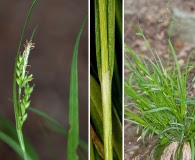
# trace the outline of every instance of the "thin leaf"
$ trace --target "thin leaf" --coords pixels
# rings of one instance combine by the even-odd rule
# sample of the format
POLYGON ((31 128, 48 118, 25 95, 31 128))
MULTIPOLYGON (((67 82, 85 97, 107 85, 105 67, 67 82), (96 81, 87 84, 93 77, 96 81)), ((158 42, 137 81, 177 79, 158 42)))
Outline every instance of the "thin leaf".
POLYGON ((83 22, 81 26, 80 30, 78 34, 74 48, 73 54, 71 68, 70 84, 70 88, 69 107, 69 120, 70 128, 68 134, 68 138, 67 155, 67 159, 70 160, 77 160, 78 158, 77 153, 77 149, 79 142, 79 123, 78 114, 79 110, 78 105, 78 75, 77 62, 78 50, 80 38, 85 23, 87 19, 87 17, 86 17, 83 22))
POLYGON ((10 137, 6 135, 6 134, 0 131, 0 139, 10 146, 22 159, 23 157, 23 153, 21 149, 19 144, 14 140, 10 137))
POLYGON ((67 132, 63 125, 62 125, 54 119, 45 113, 37 109, 32 107, 28 107, 28 110, 42 117, 47 120, 51 123, 59 128, 63 128, 65 136, 66 134, 67 136, 67 132))
POLYGON ((90 160, 95 160, 94 149, 93 142, 92 141, 92 137, 90 133, 90 160))
POLYGON ((99 138, 96 134, 91 124, 90 126, 90 133, 92 140, 93 143, 97 151, 102 158, 103 160, 104 158, 104 148, 103 144, 99 138))

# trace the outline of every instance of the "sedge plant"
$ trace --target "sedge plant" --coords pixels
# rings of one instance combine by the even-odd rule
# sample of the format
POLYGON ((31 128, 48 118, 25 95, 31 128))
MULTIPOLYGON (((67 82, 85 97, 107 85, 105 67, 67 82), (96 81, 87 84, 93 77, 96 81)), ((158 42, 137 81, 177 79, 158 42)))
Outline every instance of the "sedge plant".
POLYGON ((22 130, 22 127, 27 118, 27 114, 26 111, 27 109, 30 105, 30 101, 29 99, 34 87, 29 84, 32 80, 33 79, 32 74, 28 75, 27 68, 28 63, 28 59, 30 52, 31 49, 34 48, 34 44, 31 41, 26 43, 24 52, 22 53, 24 54, 20 54, 17 60, 16 76, 16 80, 18 88, 17 89, 18 93, 17 104, 15 113, 16 121, 16 128, 20 144, 24 157, 25 160, 29 159, 28 158, 25 147, 22 130))
POLYGON ((135 53, 131 48, 126 45, 125 46, 126 55, 125 66, 130 72, 129 77, 126 78, 124 84, 125 94, 128 104, 136 108, 137 112, 133 112, 129 107, 125 107, 125 120, 129 122, 133 123, 142 128, 140 138, 137 140, 146 138, 146 136, 152 138, 157 135, 158 140, 155 144, 155 146, 151 152, 151 157, 156 160, 168 160, 172 159, 177 160, 185 159, 194 160, 195 154, 194 156, 195 124, 194 125, 195 117, 195 108, 194 110, 195 100, 188 99, 187 84, 189 75, 194 66, 190 64, 189 58, 185 65, 186 66, 180 66, 175 52, 169 37, 168 40, 170 55, 167 65, 162 65, 164 64, 159 56, 151 47, 140 28, 136 27, 139 36, 143 37, 144 42, 151 54, 153 61, 146 56, 135 53), (173 64, 169 62, 171 58, 173 60, 173 64))
POLYGON ((36 28, 34 30, 29 42, 27 40, 23 54, 20 54, 20 50, 22 42, 26 27, 33 9, 35 6, 38 0, 34 0, 32 4, 25 22, 22 32, 21 36, 17 53, 14 71, 13 91, 13 95, 14 109, 16 125, 16 129, 20 145, 23 155, 24 159, 27 160, 29 159, 26 150, 24 142, 23 134, 22 129, 23 125, 27 118, 27 114, 26 111, 27 109, 30 105, 30 101, 29 99, 31 94, 33 90, 33 86, 29 84, 31 82, 33 78, 32 74, 29 75, 27 71, 28 61, 31 49, 35 48, 33 42, 32 44, 32 39, 34 35, 36 28))
POLYGON ((29 156, 28 152, 31 152, 26 150, 25 141, 27 142, 24 138, 22 128, 24 123, 27 119, 27 109, 49 121, 57 128, 52 130, 58 133, 68 137, 67 152, 67 159, 74 159, 74 160, 78 159, 77 150, 83 155, 83 150, 87 152, 88 148, 86 142, 80 139, 79 138, 79 124, 78 117, 79 119, 78 96, 78 74, 77 63, 79 43, 82 31, 87 18, 87 16, 84 20, 77 37, 73 53, 70 81, 69 114, 69 118, 70 128, 69 132, 60 124, 55 120, 46 114, 36 109, 37 108, 30 107, 30 97, 33 91, 34 85, 30 85, 33 78, 32 74, 29 74, 27 70, 28 66, 28 61, 30 54, 31 50, 33 49, 35 45, 32 41, 34 35, 37 27, 34 30, 28 42, 27 40, 24 46, 24 50, 22 54, 20 52, 21 46, 26 28, 27 25, 32 12, 38 0, 34 0, 32 4, 25 22, 22 32, 17 52, 15 66, 14 70, 13 93, 14 110, 15 116, 17 136, 18 136, 19 144, 13 139, 2 132, 0 132, 0 138, 12 147, 19 155, 23 157, 24 160, 35 159, 39 159, 36 153, 33 153, 34 156, 29 156), (20 149, 18 147, 20 144, 20 149), (37 158, 31 158, 36 157, 37 158))
POLYGON ((91 159, 103 159, 107 160, 118 159, 122 159, 122 90, 121 79, 122 75, 121 72, 122 46, 122 2, 119 0, 94 0, 92 4, 94 8, 93 13, 90 15, 94 16, 94 20, 90 26, 94 26, 93 31, 95 37, 94 40, 95 47, 91 49, 91 59, 90 66, 91 64, 90 87, 90 117, 91 121, 90 132, 91 141, 90 148, 90 155, 91 159))

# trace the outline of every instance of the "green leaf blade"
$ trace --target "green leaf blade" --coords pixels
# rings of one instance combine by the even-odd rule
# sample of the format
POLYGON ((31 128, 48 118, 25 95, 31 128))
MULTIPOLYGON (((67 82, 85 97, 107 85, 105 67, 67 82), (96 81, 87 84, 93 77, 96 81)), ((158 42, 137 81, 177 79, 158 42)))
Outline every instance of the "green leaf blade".
POLYGON ((77 160, 78 158, 77 154, 77 150, 79 142, 79 119, 78 111, 79 113, 78 102, 78 69, 77 64, 78 50, 80 38, 85 23, 87 19, 87 17, 86 17, 83 22, 81 26, 80 30, 78 34, 74 48, 73 54, 71 68, 70 84, 70 88, 69 107, 69 120, 70 128, 68 134, 68 138, 67 155, 67 159, 70 160, 77 160))

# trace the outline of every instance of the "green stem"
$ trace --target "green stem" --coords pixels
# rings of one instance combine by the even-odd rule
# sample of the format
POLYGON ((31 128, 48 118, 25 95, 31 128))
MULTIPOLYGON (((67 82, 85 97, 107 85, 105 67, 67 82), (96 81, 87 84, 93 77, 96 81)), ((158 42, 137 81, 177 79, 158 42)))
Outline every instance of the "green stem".
POLYGON ((106 1, 104 0, 99 0, 99 13, 100 25, 99 23, 100 27, 100 35, 101 51, 101 66, 102 72, 106 73, 109 69, 108 58, 108 50, 107 33, 107 17, 106 12, 107 14, 106 7, 106 1))
MULTIPOLYGON (((24 25, 22 31, 18 47, 16 55, 16 57, 14 69, 14 73, 13 88, 13 95, 14 111, 16 124, 16 128, 19 141, 20 145, 21 146, 24 157, 25 160, 28 160, 28 157, 25 149, 24 140, 23 142, 22 126, 20 121, 21 115, 21 109, 19 107, 21 106, 17 103, 20 103, 17 98, 18 98, 17 92, 16 79, 17 76, 16 75, 17 63, 20 52, 20 50, 23 38, 28 22, 31 15, 32 11, 34 8, 37 2, 37 0, 34 0, 31 6, 29 11, 24 25)), ((20 100, 20 95, 19 98, 20 100)), ((21 92, 20 90, 19 92, 21 92)))
POLYGON ((95 40, 99 40, 100 46, 96 46, 101 48, 101 53, 95 53, 97 54, 101 54, 97 56, 97 60, 99 77, 101 84, 102 101, 103 121, 103 126, 104 148, 104 154, 105 160, 111 160, 113 159, 112 140, 112 118, 111 97, 111 88, 113 72, 114 64, 114 46, 115 40, 114 42, 115 20, 115 1, 113 0, 99 0, 99 4, 95 3, 98 8, 97 10, 96 8, 96 15, 99 11, 99 16, 98 15, 95 16, 97 21, 101 22, 99 23, 99 27, 97 23, 96 22, 97 28, 96 26, 96 36, 101 36, 95 40), (99 18, 98 20, 97 20, 98 16, 99 18), (99 30, 98 32, 97 30, 98 28, 99 30))
POLYGON ((112 147, 112 118, 111 101, 111 86, 110 71, 106 72, 108 73, 103 73, 102 71, 102 81, 101 85, 102 97, 103 115, 103 125, 104 143, 104 152, 105 160, 111 160, 113 158, 112 147))
POLYGON ((20 128, 18 128, 18 125, 16 131, 17 129, 17 133, 20 145, 23 153, 24 159, 25 160, 29 160, 28 157, 25 147, 23 136, 22 129, 20 128))

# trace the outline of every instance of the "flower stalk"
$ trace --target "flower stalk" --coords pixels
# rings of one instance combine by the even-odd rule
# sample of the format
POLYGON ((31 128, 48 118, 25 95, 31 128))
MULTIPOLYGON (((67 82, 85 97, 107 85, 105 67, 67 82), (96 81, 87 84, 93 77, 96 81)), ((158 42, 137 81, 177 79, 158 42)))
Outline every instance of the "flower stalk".
POLYGON ((14 88, 14 107, 16 123, 16 128, 19 141, 24 157, 25 160, 27 160, 29 159, 25 148, 24 140, 22 131, 22 127, 27 118, 27 115, 26 110, 30 105, 30 101, 29 99, 33 90, 34 86, 31 86, 29 83, 33 80, 33 76, 31 73, 30 76, 26 70, 28 66, 28 60, 30 53, 30 52, 34 47, 34 43, 26 41, 26 45, 24 45, 25 48, 23 54, 19 54, 16 60, 16 65, 15 69, 14 80, 16 84, 17 87, 14 88))

